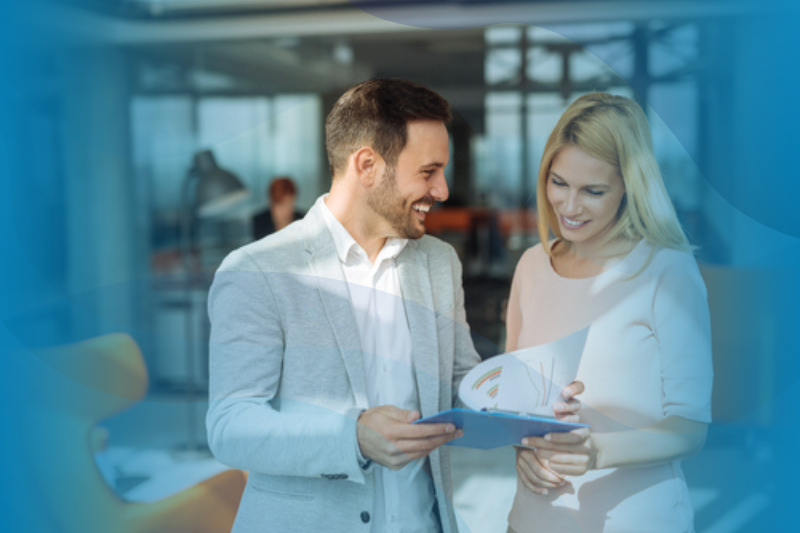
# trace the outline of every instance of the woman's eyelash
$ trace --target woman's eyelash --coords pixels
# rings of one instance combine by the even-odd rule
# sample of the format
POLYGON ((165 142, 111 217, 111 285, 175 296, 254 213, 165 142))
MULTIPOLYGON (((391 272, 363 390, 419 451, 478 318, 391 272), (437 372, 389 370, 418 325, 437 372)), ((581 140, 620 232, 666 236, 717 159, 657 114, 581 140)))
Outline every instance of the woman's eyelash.
MULTIPOLYGON (((586 190, 587 193, 593 196, 601 196, 606 192, 604 191, 586 190)), ((564 182, 551 177, 551 182, 555 185, 561 187, 566 186, 566 183, 564 182)))

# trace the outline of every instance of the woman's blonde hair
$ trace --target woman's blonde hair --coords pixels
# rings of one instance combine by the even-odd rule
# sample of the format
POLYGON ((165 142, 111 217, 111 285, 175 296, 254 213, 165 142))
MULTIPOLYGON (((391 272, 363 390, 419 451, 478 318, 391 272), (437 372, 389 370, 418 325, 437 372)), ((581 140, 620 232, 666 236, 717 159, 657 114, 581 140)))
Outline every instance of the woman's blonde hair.
MULTIPOLYGON (((674 208, 665 188, 653 148, 649 125, 641 107, 630 98, 604 93, 591 93, 577 98, 562 115, 547 141, 539 170, 537 196, 539 231, 542 242, 548 243, 551 231, 557 239, 562 239, 556 216, 547 197, 547 185, 553 159, 566 147, 577 147, 589 154, 615 166, 623 180, 626 192, 621 203, 617 221, 606 237, 606 243, 622 236, 635 241, 645 239, 653 244, 679 250, 693 250, 679 222, 674 208)), ((550 246, 545 246, 546 252, 551 253, 550 246)))

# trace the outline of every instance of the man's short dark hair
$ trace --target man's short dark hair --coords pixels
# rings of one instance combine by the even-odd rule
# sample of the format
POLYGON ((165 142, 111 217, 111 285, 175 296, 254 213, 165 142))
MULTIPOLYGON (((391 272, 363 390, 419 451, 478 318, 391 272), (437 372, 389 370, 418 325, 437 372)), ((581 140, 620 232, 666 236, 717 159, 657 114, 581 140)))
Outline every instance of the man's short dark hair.
POLYGON ((333 107, 326 120, 326 147, 332 177, 344 173, 350 155, 363 146, 371 146, 386 162, 390 168, 394 166, 407 141, 407 123, 418 120, 436 120, 448 124, 451 119, 450 104, 436 92, 417 83, 400 79, 372 79, 354 86, 341 96, 333 107))

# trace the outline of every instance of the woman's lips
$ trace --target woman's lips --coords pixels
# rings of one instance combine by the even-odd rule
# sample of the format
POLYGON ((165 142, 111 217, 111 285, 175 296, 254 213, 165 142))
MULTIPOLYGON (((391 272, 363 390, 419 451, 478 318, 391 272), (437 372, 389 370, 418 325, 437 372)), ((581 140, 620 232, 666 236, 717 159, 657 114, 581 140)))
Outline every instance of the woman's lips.
POLYGON ((590 222, 589 220, 583 221, 577 221, 566 217, 562 215, 560 215, 561 222, 562 226, 568 229, 573 230, 577 230, 583 227, 590 222))

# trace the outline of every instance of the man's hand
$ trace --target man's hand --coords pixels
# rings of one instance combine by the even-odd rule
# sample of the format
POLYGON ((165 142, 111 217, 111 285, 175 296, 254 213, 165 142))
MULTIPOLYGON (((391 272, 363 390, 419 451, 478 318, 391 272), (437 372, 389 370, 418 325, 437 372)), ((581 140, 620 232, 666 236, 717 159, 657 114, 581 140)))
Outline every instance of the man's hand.
POLYGON ((564 401, 558 402, 554 405, 554 411, 557 419, 569 422, 579 422, 578 412, 581 407, 581 402, 574 397, 585 391, 585 385, 580 381, 575 381, 563 389, 561 395, 564 401))
POLYGON ((420 417, 419 412, 404 410, 390 404, 371 408, 363 412, 358 419, 357 438, 362 455, 366 458, 394 470, 399 470, 413 460, 426 456, 440 446, 463 435, 462 431, 457 429, 451 424, 411 424, 420 417))

